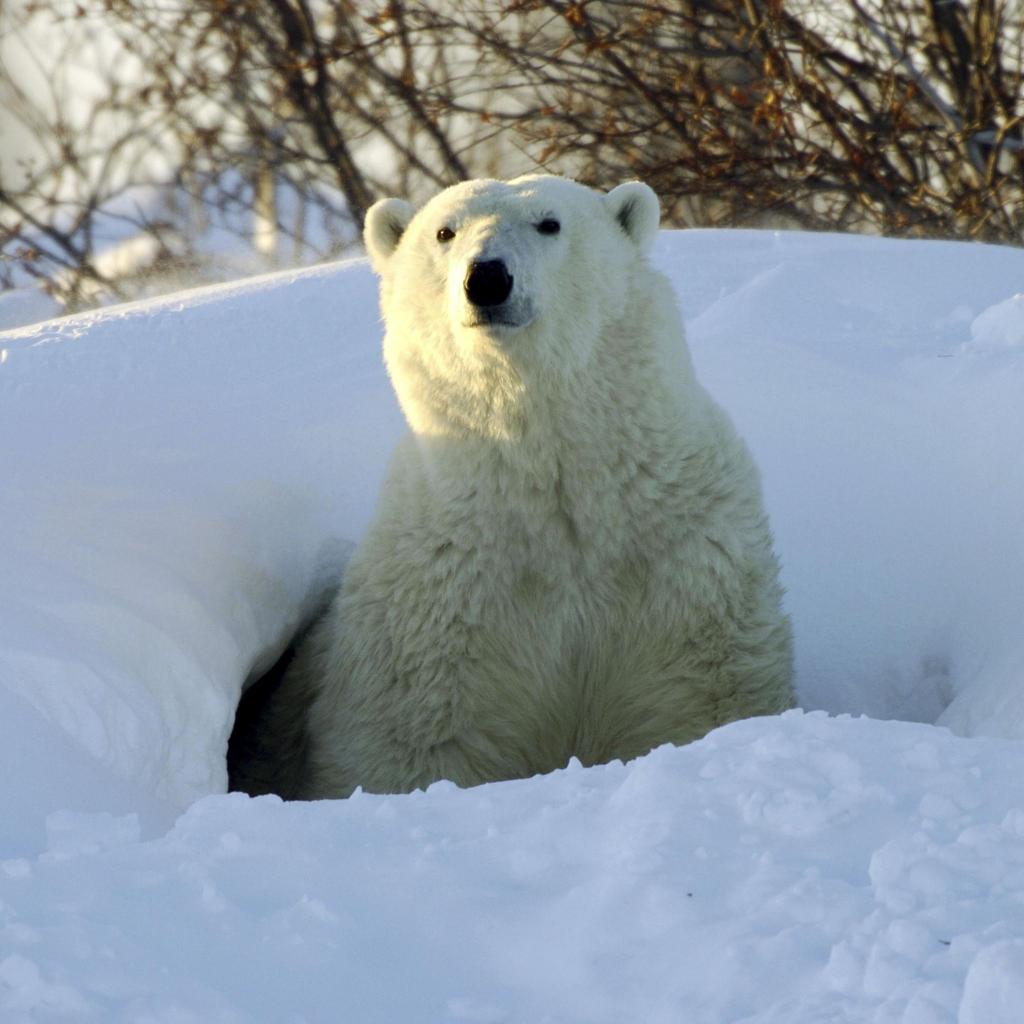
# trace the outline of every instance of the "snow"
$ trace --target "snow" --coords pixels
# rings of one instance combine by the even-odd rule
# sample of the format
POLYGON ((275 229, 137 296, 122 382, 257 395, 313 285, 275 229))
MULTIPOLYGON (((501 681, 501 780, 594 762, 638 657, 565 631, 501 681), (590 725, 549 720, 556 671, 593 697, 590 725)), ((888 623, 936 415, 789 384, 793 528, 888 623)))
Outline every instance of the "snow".
POLYGON ((968 344, 968 348, 978 350, 989 348, 1003 348, 1024 347, 1024 293, 1017 293, 1010 298, 985 310, 975 318, 971 325, 971 340, 968 344))
POLYGON ((0 332, 0 579, 0 744, 0 1021, 642 1021, 1016 1024, 1024 997, 1024 671, 1023 408, 1024 250, 784 232, 662 232, 654 257, 676 282, 700 376, 735 418, 761 465, 796 637, 800 712, 733 724, 684 749, 662 748, 636 761, 461 791, 446 783, 404 798, 367 795, 309 805, 225 794, 224 748, 243 681, 267 667, 322 598, 369 521, 388 453, 403 426, 380 362, 375 282, 361 260, 270 276, 0 332))
POLYGON ((0 1003, 11 1019, 241 1021, 748 1021, 885 1021, 1011 1024, 1019 1019, 1024 922, 1024 820, 1018 785, 1024 758, 1019 742, 962 740, 929 726, 824 717, 819 713, 737 723, 683 750, 665 747, 625 768, 620 764, 462 791, 444 783, 408 797, 358 795, 348 801, 284 804, 274 798, 208 797, 192 805, 167 835, 140 844, 134 818, 51 816, 49 850, 37 859, 0 863, 6 957, 0 959, 0 1003))
POLYGON ((0 597, 0 669, 6 690, 34 706, 119 778, 129 778, 179 808, 226 785, 223 753, 242 679, 276 655, 336 571, 345 550, 341 537, 357 535, 366 524, 384 465, 380 437, 399 432, 399 415, 378 363, 374 290, 368 271, 341 266, 116 308, 1 335, 0 420, 6 437, 20 439, 7 450, 2 516, 5 532, 0 573, 20 585, 0 597), (340 322, 365 344, 346 347, 338 340, 340 322), (292 337, 300 316, 310 322, 302 337, 292 337))
MULTIPOLYGON (((191 285, 251 277, 282 266, 306 265, 357 247, 358 239, 343 212, 343 200, 326 188, 304 198, 285 180, 274 182, 277 223, 269 252, 259 253, 253 247, 254 218, 247 198, 252 187, 240 173, 230 170, 208 183, 198 196, 179 184, 129 186, 101 206, 91 220, 92 265, 103 278, 114 283, 122 294, 140 301, 191 285), (294 231, 301 223, 301 239, 294 231), (144 223, 154 230, 142 231, 144 223)), ((6 271, 12 286, 0 291, 0 333, 65 314, 63 303, 75 282, 75 274, 65 270, 52 274, 52 295, 15 259, 6 271)), ((88 306, 109 306, 116 298, 111 288, 94 280, 78 280, 79 303, 88 306)))

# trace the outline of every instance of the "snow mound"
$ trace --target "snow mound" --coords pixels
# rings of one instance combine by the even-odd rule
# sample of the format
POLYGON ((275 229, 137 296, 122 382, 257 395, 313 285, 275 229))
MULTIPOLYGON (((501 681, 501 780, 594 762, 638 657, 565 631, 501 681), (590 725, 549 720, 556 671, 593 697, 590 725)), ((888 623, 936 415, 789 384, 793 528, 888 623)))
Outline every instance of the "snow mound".
POLYGON ((1024 821, 1019 792, 1024 746, 961 740, 933 727, 790 713, 780 718, 736 723, 683 750, 665 747, 638 761, 461 791, 446 783, 404 798, 358 795, 347 801, 286 805, 273 798, 211 797, 194 804, 165 837, 139 844, 131 819, 51 818, 51 847, 36 861, 0 861, 0 895, 8 953, 0 958, 0 1016, 11 1019, 256 1021, 477 1022, 743 1021, 747 1024, 791 1024, 795 1021, 1017 1024, 1024 943, 1024 821))
POLYGON ((1017 293, 1010 298, 986 309, 974 319, 971 325, 971 341, 968 346, 970 350, 1024 348, 1024 293, 1017 293))
MULTIPOLYGON (((82 750, 111 777, 155 796, 170 814, 227 785, 224 752, 242 682, 272 661, 336 576, 350 537, 358 535, 369 517, 387 451, 401 421, 379 360, 373 279, 363 264, 344 264, 84 314, 0 335, 0 428, 10 440, 0 489, 1 577, 19 583, 0 594, 0 721, 36 712, 72 740, 68 758, 82 750)), ((44 779, 66 775, 51 743, 26 749, 25 773, 44 779)), ((0 779, 0 795, 18 788, 18 776, 0 779)), ((70 806, 99 810, 84 795, 70 806)), ((19 827, 8 817, 0 831, 19 827)))

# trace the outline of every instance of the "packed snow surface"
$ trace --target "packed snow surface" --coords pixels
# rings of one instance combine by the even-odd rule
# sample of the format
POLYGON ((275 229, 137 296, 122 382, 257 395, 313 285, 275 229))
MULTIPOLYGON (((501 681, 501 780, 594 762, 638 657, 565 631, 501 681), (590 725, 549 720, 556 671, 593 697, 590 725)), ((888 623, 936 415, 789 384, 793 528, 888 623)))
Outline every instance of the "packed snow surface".
POLYGON ((140 844, 133 818, 53 815, 48 824, 50 850, 38 859, 0 862, 7 957, 0 962, 0 999, 11 1019, 106 1021, 601 1022, 933 1022, 1019 1024, 1024 987, 1024 814, 1019 801, 1024 749, 1008 741, 965 741, 932 727, 794 714, 739 723, 685 749, 664 747, 637 762, 461 791, 446 783, 407 797, 357 796, 347 801, 284 804, 274 798, 208 797, 193 805, 166 836, 140 844))
POLYGON ((460 791, 443 783, 419 794, 306 804, 225 795, 224 749, 242 684, 267 666, 321 599, 369 520, 388 454, 403 425, 381 365, 375 283, 363 262, 325 266, 88 314, 0 334, 0 579, 0 1021, 384 1021, 1019 1024, 1024 997, 1024 466, 1024 250, 781 232, 663 232, 654 257, 677 285, 700 377, 734 417, 760 464, 794 624, 801 712, 731 725, 684 749, 662 748, 637 761, 460 791))

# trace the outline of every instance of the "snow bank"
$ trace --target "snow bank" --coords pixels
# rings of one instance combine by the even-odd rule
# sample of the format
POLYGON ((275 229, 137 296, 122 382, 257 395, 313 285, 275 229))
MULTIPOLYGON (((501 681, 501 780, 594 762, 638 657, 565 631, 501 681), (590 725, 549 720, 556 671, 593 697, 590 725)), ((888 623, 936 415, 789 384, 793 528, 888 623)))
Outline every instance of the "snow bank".
MULTIPOLYGON (((0 578, 14 582, 0 597, 0 722, 27 702, 107 769, 176 809, 226 786, 224 750, 242 682, 252 671, 274 659, 345 554, 342 538, 359 535, 369 517, 389 443, 401 421, 379 363, 375 286, 365 267, 340 265, 73 317, 0 336, 0 429, 8 440, 0 496, 4 543, 0 551, 0 578)), ((63 745, 33 748, 31 776, 63 778, 63 745)), ((7 773, 0 790, 18 789, 18 778, 7 773)))
POLYGON ((700 375, 737 421, 761 464, 796 633, 798 688, 804 707, 948 725, 975 740, 958 740, 935 726, 799 715, 735 724, 684 750, 662 750, 637 762, 460 792, 442 785, 425 794, 303 806, 223 796, 225 744, 243 681, 270 663, 321 596, 366 525, 400 419, 380 363, 375 285, 364 263, 339 264, 121 307, 0 334, 0 525, 0 744, 0 1020, 168 1020, 795 1021, 1010 1023, 1022 999, 1020 745, 984 737, 1024 737, 1024 585, 1021 314, 1024 250, 784 233, 664 232, 655 256, 678 286, 700 375))
POLYGON ((357 795, 348 801, 285 805, 273 798, 209 797, 195 804, 165 837, 139 844, 133 819, 60 815, 49 820, 50 849, 36 861, 0 861, 1 922, 8 953, 0 955, 0 1016, 5 1020, 382 1022, 699 1022, 881 1024, 1018 1024, 1024 935, 1024 812, 1019 801, 1024 748, 1017 743, 964 741, 932 727, 791 713, 781 718, 738 722, 683 750, 665 747, 638 761, 461 791, 446 783, 404 798, 357 795))
POLYGON ((977 316, 971 325, 971 340, 968 344, 968 349, 981 350, 988 348, 1017 348, 1024 347, 1024 293, 1017 293, 1010 298, 987 309, 977 316))
POLYGON ((996 320, 1004 330, 1021 315, 1015 296, 1024 281, 1024 250, 975 245, 787 233, 692 232, 663 238, 659 257, 670 268, 683 300, 698 369, 710 389, 725 402, 748 439, 761 466, 796 631, 799 692, 804 706, 947 724, 965 735, 1024 736, 1024 539, 1020 527, 1024 498, 1024 462, 1018 454, 1024 431, 1024 360, 1010 348, 976 343, 996 320))

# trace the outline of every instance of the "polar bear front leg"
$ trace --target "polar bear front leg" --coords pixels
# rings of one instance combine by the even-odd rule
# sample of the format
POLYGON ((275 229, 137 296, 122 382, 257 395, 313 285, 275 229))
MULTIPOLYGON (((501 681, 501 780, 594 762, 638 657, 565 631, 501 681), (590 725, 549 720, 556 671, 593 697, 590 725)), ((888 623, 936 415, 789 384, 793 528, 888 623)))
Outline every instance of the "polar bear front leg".
POLYGON ((370 567, 363 577, 358 566, 320 634, 323 641, 309 663, 321 682, 308 714, 310 776, 307 795, 311 797, 344 797, 358 787, 374 792, 407 792, 445 778, 466 786, 484 780, 486 745, 474 741, 475 730, 466 696, 473 690, 473 659, 464 611, 436 593, 426 601, 417 596, 427 582, 406 575, 402 580, 380 578, 380 566, 370 567))

